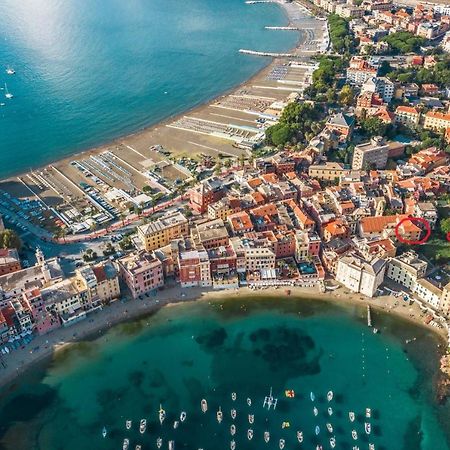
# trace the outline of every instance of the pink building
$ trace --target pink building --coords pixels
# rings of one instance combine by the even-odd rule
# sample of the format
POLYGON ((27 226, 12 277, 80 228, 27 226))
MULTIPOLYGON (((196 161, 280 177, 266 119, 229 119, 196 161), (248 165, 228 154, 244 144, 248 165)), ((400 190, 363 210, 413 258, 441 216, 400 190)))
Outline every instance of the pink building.
POLYGON ((36 288, 22 293, 24 302, 27 304, 31 312, 34 328, 40 335, 48 333, 54 329, 59 328, 61 324, 58 316, 50 313, 46 308, 40 289, 36 288))
POLYGON ((123 258, 118 261, 120 274, 121 277, 128 287, 134 299, 141 295, 158 288, 164 286, 163 266, 160 260, 147 253, 142 252, 137 254, 131 255, 123 258))

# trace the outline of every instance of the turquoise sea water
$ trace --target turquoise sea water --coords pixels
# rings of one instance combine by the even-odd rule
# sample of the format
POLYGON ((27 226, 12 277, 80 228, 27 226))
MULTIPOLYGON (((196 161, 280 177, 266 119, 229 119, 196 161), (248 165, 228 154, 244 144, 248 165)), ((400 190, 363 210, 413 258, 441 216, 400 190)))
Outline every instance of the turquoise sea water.
POLYGON ((50 365, 34 371, 13 391, 0 397, 0 448, 7 450, 44 450, 121 449, 124 437, 130 438, 132 450, 139 443, 143 449, 156 449, 156 438, 161 436, 165 450, 169 440, 174 440, 176 449, 230 449, 230 424, 235 423, 237 449, 277 449, 280 437, 286 440, 286 449, 302 448, 314 450, 318 443, 328 450, 330 434, 326 429, 326 422, 333 424, 338 449, 367 448, 371 441, 377 450, 448 450, 449 407, 436 406, 433 400, 432 377, 436 370, 436 342, 429 331, 392 318, 374 315, 382 333, 375 335, 364 325, 364 308, 341 309, 326 303, 289 300, 243 300, 183 305, 165 309, 150 317, 115 327, 98 340, 79 344, 61 355, 50 365), (262 409, 263 399, 271 387, 279 400, 276 412, 262 409), (372 435, 364 435, 364 412, 366 407, 372 407, 372 435), (160 402, 168 413, 163 426, 157 421, 160 402), (175 430, 172 425, 184 409, 188 419, 175 430), (147 418, 148 427, 144 436, 138 433, 138 421, 147 418), (199 407, 202 398, 208 399, 209 411, 204 415, 199 407), (216 423, 216 411, 220 405, 224 414, 223 424, 216 423), (294 389, 297 397, 288 400, 284 395, 284 389, 294 389), (296 439, 296 430, 303 430, 305 440, 300 446, 296 439), (335 398, 329 404, 324 396, 332 388, 335 398), (271 431, 270 444, 264 444, 263 431, 271 431), (357 418, 353 425, 347 417, 350 410, 355 411, 357 418), (254 431, 253 441, 247 440, 247 430, 250 426, 254 431), (125 429, 125 419, 134 421, 131 431, 125 429), (356 443, 351 437, 352 428, 360 434, 356 443), (248 413, 254 414, 255 422, 251 427, 248 422, 248 413), (103 425, 108 429, 107 439, 100 437, 103 425), (404 344, 404 339, 418 337, 414 344, 404 344), (234 422, 230 415, 231 407, 238 411, 234 422), (289 421, 290 428, 281 429, 282 421, 289 421), (313 404, 309 397, 311 390, 317 396, 313 404), (319 409, 318 417, 313 416, 314 404, 319 409), (230 393, 237 392, 237 400, 233 403, 230 393), (313 431, 317 424, 321 430, 317 437, 313 431), (332 405, 333 415, 328 417, 327 408, 332 405), (246 397, 252 398, 252 407, 247 406, 246 397))
POLYGON ((295 34, 264 30, 265 25, 286 25, 287 19, 283 10, 275 4, 247 5, 241 0, 1 0, 0 7, 0 87, 6 82, 15 99, 7 101, 0 90, 0 102, 5 103, 0 109, 0 177, 43 164, 136 130, 200 103, 243 81, 267 64, 267 59, 238 54, 239 47, 276 51, 291 48, 299 37, 295 34), (16 69, 16 75, 8 76, 5 72, 7 65, 16 69))

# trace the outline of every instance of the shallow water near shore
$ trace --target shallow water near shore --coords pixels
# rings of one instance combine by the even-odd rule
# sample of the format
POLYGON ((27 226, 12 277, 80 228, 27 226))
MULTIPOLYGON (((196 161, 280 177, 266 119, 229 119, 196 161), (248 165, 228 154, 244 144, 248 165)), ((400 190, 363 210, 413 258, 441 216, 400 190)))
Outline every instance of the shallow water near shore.
POLYGON ((230 448, 231 408, 237 409, 235 441, 238 449, 276 449, 280 438, 286 439, 286 448, 314 448, 319 443, 330 449, 329 438, 335 435, 338 449, 351 449, 354 444, 366 450, 370 441, 380 450, 401 449, 448 450, 449 407, 434 404, 433 379, 437 369, 436 337, 428 330, 387 315, 375 314, 374 319, 382 333, 375 335, 366 327, 363 307, 338 307, 326 302, 291 299, 230 299, 225 301, 202 302, 165 308, 153 316, 116 326, 99 339, 77 344, 59 354, 51 364, 28 373, 19 386, 0 400, 0 449, 66 449, 119 449, 125 436, 130 439, 132 450, 137 443, 144 449, 156 449, 156 439, 160 436, 166 449, 168 440, 175 440, 175 448, 204 449, 230 448), (270 386, 278 400, 277 410, 268 412, 261 407, 270 386), (366 407, 372 407, 372 433, 367 437, 364 432, 364 412, 366 407), (157 420, 160 402, 168 414, 162 427, 157 420), (187 412, 187 420, 175 430, 173 425, 182 410, 187 412), (138 431, 139 420, 145 417, 148 422, 147 432, 141 436, 138 431), (209 411, 204 415, 199 407, 202 397, 208 400, 209 411), (216 411, 220 405, 225 415, 221 425, 216 422, 216 411), (296 430, 303 430, 305 440, 300 447, 296 438, 296 430), (285 389, 295 389, 296 397, 290 400, 284 396, 285 389), (263 433, 268 430, 272 434, 269 444, 264 444, 263 433), (352 409, 358 415, 353 425, 347 416, 352 409), (328 404, 325 393, 334 390, 334 399, 328 404), (134 421, 131 431, 125 429, 125 419, 134 421), (249 426, 247 414, 255 414, 255 423, 249 426), (100 436, 103 425, 109 431, 105 440, 100 436), (247 439, 247 428, 254 430, 253 441, 247 439), (352 441, 351 429, 358 431, 358 441, 352 441), (281 429, 282 421, 290 422, 290 428, 281 429), (415 343, 405 344, 405 339, 417 337, 415 343), (327 432, 326 423, 332 423, 333 433, 327 432), (309 399, 310 391, 315 392, 315 403, 309 399), (238 394, 235 402, 230 398, 231 391, 238 394), (313 414, 314 404, 319 409, 318 417, 313 414), (321 432, 316 436, 314 430, 318 424, 321 432), (334 409, 330 417, 327 412, 329 405, 334 409), (252 398, 252 406, 247 405, 247 397, 252 398))
POLYGON ((267 25, 286 25, 288 21, 282 8, 274 4, 247 5, 243 0, 44 0, 3 0, 0 4, 0 88, 6 83, 14 98, 5 101, 4 90, 0 91, 0 129, 0 178, 36 167, 138 130, 203 102, 246 80, 268 63, 270 59, 238 54, 239 47, 267 51, 284 51, 294 46, 299 37, 298 33, 274 32, 263 28, 267 25), (16 74, 9 77, 5 72, 7 66, 14 67, 16 74))

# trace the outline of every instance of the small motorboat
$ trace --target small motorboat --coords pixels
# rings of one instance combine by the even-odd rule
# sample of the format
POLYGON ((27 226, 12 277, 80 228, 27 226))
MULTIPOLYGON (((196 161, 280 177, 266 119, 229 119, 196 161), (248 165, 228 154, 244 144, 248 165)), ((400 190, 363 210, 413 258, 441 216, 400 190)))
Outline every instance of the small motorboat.
POLYGON ((367 435, 368 433, 368 436, 371 432, 371 424, 367 422, 365 424, 365 431, 367 435))
POLYGON ((284 439, 280 439, 279 442, 279 446, 280 450, 283 450, 285 446, 285 441, 284 439))
POLYGON ((168 446, 169 450, 174 450, 175 448, 175 441, 171 440, 170 442, 169 440, 168 446))
POLYGON ((230 427, 230 433, 233 437, 236 433, 236 427, 233 423, 230 427))
POLYGON ((179 425, 179 421, 174 421, 173 428, 176 429, 177 429, 179 425))
POLYGON ((352 436, 353 440, 357 440, 358 439, 358 435, 356 431, 357 430, 352 430, 352 436))
POLYGON ((127 438, 125 438, 123 442, 123 450, 128 450, 129 448, 129 439, 127 438))
POLYGON ((231 395, 232 400, 235 401, 237 397, 236 391, 235 393, 234 391, 231 395))
POLYGON ((251 406, 252 402, 251 398, 247 398, 247 402, 248 406, 251 406))
POLYGON ((349 413, 349 420, 352 422, 354 422, 355 418, 355 413, 351 411, 349 413))
POLYGON ((373 334, 377 334, 379 330, 377 328, 373 328, 373 334))
POLYGON ((254 415, 250 414, 248 416, 248 420, 250 424, 253 424, 254 422, 254 415))
POLYGON ((353 445, 352 450, 360 450, 359 447, 360 446, 354 446, 353 445))
POLYGON ((159 416, 159 420, 161 424, 162 425, 166 417, 166 413, 164 409, 163 409, 161 404, 160 403, 159 416))
POLYGON ((182 423, 186 420, 187 414, 185 411, 182 411, 180 415, 180 422, 182 423))
POLYGON ((231 450, 235 450, 236 446, 236 443, 233 439, 230 443, 230 448, 231 450))
POLYGON ((253 431, 252 429, 248 429, 247 434, 248 440, 252 440, 253 436, 253 431))
POLYGON ((315 428, 315 434, 318 435, 319 435, 320 431, 320 427, 317 425, 315 428))
POLYGON ((315 408, 314 406, 313 411, 314 416, 317 416, 318 414, 318 410, 316 406, 315 408))
POLYGON ((14 75, 16 73, 14 69, 10 67, 7 67, 6 72, 6 74, 10 75, 14 75))
POLYGON ((135 446, 135 450, 142 450, 142 446, 138 444, 138 445, 135 446))
POLYGON ((330 390, 327 394, 327 400, 328 402, 332 401, 333 397, 334 396, 333 391, 330 390))
POLYGON ((130 420, 126 420, 126 428, 127 430, 131 429, 132 423, 132 421, 130 420))
POLYGON ((301 443, 303 442, 303 432, 301 431, 297 431, 297 434, 296 432, 298 442, 301 443))
POLYGON ((313 392, 310 392, 310 397, 311 401, 315 402, 313 401, 315 401, 315 396, 313 392))
POLYGON ((285 421, 283 422, 282 423, 282 429, 289 428, 290 426, 290 422, 286 421, 285 421))
POLYGON ((103 438, 106 438, 107 434, 107 430, 105 426, 104 428, 103 426, 102 433, 103 438))
POLYGON ((219 407, 219 409, 216 414, 217 420, 218 423, 220 424, 222 422, 223 418, 223 414, 221 410, 221 407, 219 407))
POLYGON ((369 450, 375 450, 375 445, 373 443, 369 443, 369 450))
POLYGON ((333 428, 332 424, 328 423, 326 424, 327 430, 331 433, 333 433, 333 428))
POLYGON ((327 411, 329 416, 331 416, 333 413, 333 409, 330 407, 328 407, 327 411))
POLYGON ((330 443, 331 448, 335 448, 336 444, 336 440, 335 437, 331 437, 329 441, 330 443))
POLYGON ((141 419, 140 423, 139 430, 141 434, 145 433, 146 429, 147 423, 146 419, 141 419))
POLYGON ((160 437, 158 437, 156 443, 158 449, 162 447, 162 438, 160 437))
POLYGON ((267 431, 265 431, 264 434, 264 440, 267 444, 269 442, 270 438, 270 433, 267 431))
POLYGON ((201 402, 201 409, 203 413, 206 413, 208 409, 208 405, 206 399, 202 399, 201 402))
POLYGON ((230 414, 232 419, 234 420, 236 417, 237 413, 235 409, 231 409, 230 414))
POLYGON ((371 418, 371 410, 370 408, 366 408, 365 413, 365 417, 367 418, 371 418))
POLYGON ((316 448, 316 450, 323 450, 323 447, 321 445, 317 445, 316 448))

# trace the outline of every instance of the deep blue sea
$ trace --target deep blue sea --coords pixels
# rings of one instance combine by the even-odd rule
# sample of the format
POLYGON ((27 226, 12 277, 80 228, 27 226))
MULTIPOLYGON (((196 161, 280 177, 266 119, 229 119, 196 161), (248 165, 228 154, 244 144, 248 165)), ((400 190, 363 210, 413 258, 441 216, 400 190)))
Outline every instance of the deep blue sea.
POLYGON ((280 438, 286 440, 285 450, 315 450, 317 444, 328 450, 330 437, 335 436, 337 450, 368 449, 371 442, 377 450, 449 450, 449 406, 439 406, 434 402, 433 378, 438 369, 437 341, 430 331, 391 316, 373 313, 373 320, 381 333, 373 334, 365 324, 365 307, 341 307, 316 300, 278 299, 237 299, 231 294, 229 300, 181 305, 161 310, 156 315, 116 326, 98 340, 81 342, 23 377, 12 391, 0 393, 0 450, 119 450, 125 437, 130 440, 130 449, 156 450, 156 439, 161 436, 164 450, 168 449, 168 441, 174 440, 176 450, 228 450, 233 439, 237 450, 277 450, 280 438), (276 410, 267 411, 263 406, 264 396, 268 395, 271 386, 278 401, 276 410), (187 411, 187 420, 175 430, 173 425, 182 411, 187 411), (157 419, 160 403, 168 415, 162 426, 157 419), (139 420, 147 419, 147 431, 139 434, 139 420), (202 414, 200 404, 202 398, 208 400, 208 411, 202 414), (223 422, 218 424, 215 417, 219 406, 223 412, 223 422), (297 443, 296 431, 303 431, 303 444, 297 443), (295 398, 285 397, 285 389, 295 390, 295 398), (364 432, 364 422, 371 422, 370 436, 364 432), (267 445, 263 439, 264 431, 270 431, 270 441, 267 445), (335 397, 329 403, 325 395, 332 389, 335 397), (370 420, 364 417, 367 406, 373 411, 370 420), (132 420, 132 430, 125 430, 126 419, 132 420), (356 421, 350 422, 349 411, 356 412, 356 421), (248 428, 254 432, 252 441, 247 438, 248 428), (231 424, 236 425, 236 434, 231 435, 231 424), (254 415, 254 424, 249 423, 248 414, 254 415), (105 439, 101 434, 103 426, 108 431, 105 439), (405 344, 405 339, 417 338, 413 343, 405 344), (352 440, 352 430, 357 431, 357 440, 352 440), (231 409, 236 409, 236 419, 231 416, 231 409), (310 391, 316 395, 313 403, 310 399, 310 391), (332 433, 327 430, 327 423, 332 426, 332 433), (231 392, 238 394, 234 402, 231 392))
POLYGON ((287 21, 284 11, 275 4, 246 5, 242 0, 0 0, 0 87, 6 85, 14 97, 11 101, 4 98, 4 89, 0 93, 0 130, 0 178, 35 167, 137 130, 202 102, 244 81, 268 63, 267 59, 238 54, 239 47, 266 50, 286 50, 294 45, 298 38, 296 34, 264 30, 265 25, 285 25, 287 21), (16 75, 8 76, 5 71, 9 65, 16 70, 16 75))

